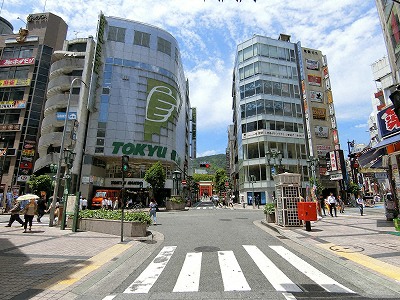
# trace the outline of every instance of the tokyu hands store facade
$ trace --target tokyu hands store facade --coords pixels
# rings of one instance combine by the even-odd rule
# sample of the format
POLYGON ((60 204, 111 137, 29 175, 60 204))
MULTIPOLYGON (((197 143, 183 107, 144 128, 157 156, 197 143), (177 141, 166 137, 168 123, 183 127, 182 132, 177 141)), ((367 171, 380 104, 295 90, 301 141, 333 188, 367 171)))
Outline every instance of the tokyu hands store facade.
POLYGON ((148 205, 147 183, 143 179, 146 171, 157 161, 161 162, 167 174, 164 195, 169 197, 173 188, 173 172, 179 169, 183 180, 187 175, 190 147, 190 104, 188 94, 188 86, 182 66, 177 42, 168 32, 150 25, 108 16, 99 15, 96 55, 94 63, 89 106, 90 113, 85 152, 82 164, 81 193, 91 199, 97 190, 104 189, 118 190, 122 188, 121 156, 129 155, 130 170, 125 181, 127 196, 135 202, 141 201, 143 205, 148 205))

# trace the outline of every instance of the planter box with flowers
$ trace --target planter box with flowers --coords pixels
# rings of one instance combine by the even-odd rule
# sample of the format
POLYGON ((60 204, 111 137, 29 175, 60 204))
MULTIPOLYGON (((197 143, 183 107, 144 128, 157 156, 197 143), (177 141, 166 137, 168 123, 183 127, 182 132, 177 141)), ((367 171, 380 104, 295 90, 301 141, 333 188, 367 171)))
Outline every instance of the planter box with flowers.
MULTIPOLYGON (((121 231, 121 210, 113 210, 115 211, 101 209, 99 210, 85 210, 79 212, 78 227, 80 230, 97 232, 115 235, 120 235, 121 231)), ((144 212, 124 212, 124 236, 133 237, 145 237, 147 234, 147 228, 151 223, 151 219, 148 213, 144 212)))
POLYGON ((275 205, 272 203, 266 203, 264 209, 264 214, 266 215, 266 219, 267 223, 275 223, 275 205))
POLYGON ((184 210, 186 205, 186 202, 179 196, 175 196, 166 201, 166 209, 169 210, 184 210))

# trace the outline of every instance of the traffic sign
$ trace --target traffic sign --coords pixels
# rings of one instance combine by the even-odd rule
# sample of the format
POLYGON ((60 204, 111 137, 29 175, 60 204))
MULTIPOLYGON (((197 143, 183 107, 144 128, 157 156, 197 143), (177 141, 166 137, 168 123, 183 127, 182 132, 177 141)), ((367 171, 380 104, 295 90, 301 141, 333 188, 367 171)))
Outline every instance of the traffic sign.
POLYGON ((186 183, 186 180, 183 180, 181 181, 182 185, 186 185, 187 181, 186 183))

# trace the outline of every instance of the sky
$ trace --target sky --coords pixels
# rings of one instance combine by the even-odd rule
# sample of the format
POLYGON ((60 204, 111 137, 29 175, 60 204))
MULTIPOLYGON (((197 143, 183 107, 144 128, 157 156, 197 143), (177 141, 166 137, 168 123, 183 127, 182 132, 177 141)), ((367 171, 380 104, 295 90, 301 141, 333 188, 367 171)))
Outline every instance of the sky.
POLYGON ((51 12, 63 18, 69 26, 67 39, 95 36, 98 15, 101 10, 106 16, 113 16, 143 22, 162 28, 174 36, 179 43, 185 74, 189 81, 191 107, 197 107, 197 157, 225 153, 227 145, 227 130, 232 121, 232 76, 237 45, 257 34, 277 39, 280 33, 290 34, 292 43, 300 41, 303 47, 317 49, 327 56, 341 148, 347 152, 347 141, 368 144, 369 138, 367 121, 372 111, 372 98, 376 88, 372 73, 371 64, 387 55, 378 15, 374 0, 258 0, 226 1, 210 0, 71 0, 66 1, 52 0, 2 0, 0 15, 13 24, 15 33, 21 27, 25 26, 23 22, 30 13, 51 12))

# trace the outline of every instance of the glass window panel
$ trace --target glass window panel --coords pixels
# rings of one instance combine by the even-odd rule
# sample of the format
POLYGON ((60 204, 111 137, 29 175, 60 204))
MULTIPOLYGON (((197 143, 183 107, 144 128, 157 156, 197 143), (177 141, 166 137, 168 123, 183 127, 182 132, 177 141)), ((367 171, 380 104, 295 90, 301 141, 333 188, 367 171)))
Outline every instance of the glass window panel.
POLYGON ((294 97, 296 98, 300 98, 300 94, 299 87, 298 85, 294 85, 294 97))
POLYGON ((277 47, 275 46, 269 46, 269 57, 274 58, 278 58, 277 47))
POLYGON ((258 116, 259 114, 263 114, 265 113, 264 104, 264 99, 261 99, 256 101, 257 111, 258 116))
POLYGON ((290 50, 290 59, 293 63, 294 62, 296 61, 295 54, 294 50, 290 50))
POLYGON ((292 75, 293 79, 296 79, 297 81, 298 77, 297 68, 296 67, 292 67, 292 75))
POLYGON ((258 143, 254 143, 252 144, 248 144, 248 158, 251 159, 259 158, 259 152, 258 143))
POLYGON ((243 85, 239 87, 240 93, 240 99, 244 99, 245 95, 244 90, 244 86, 243 85))
POLYGON ((253 51, 252 46, 250 46, 246 48, 243 51, 243 57, 244 61, 252 57, 253 57, 253 51))
POLYGON ((244 78, 244 68, 240 68, 239 71, 239 80, 243 80, 244 78))
POLYGON ((279 82, 273 82, 273 95, 281 96, 281 83, 279 82))
POLYGON ((257 129, 257 122, 249 122, 251 123, 247 123, 247 132, 249 132, 256 131, 257 129))
POLYGON ((259 64, 261 64, 259 62, 255 62, 254 65, 254 72, 255 74, 259 74, 260 72, 259 64))
POLYGON ((255 80, 255 93, 258 94, 262 94, 263 91, 262 82, 261 80, 257 80, 256 82, 255 80))
POLYGON ((117 31, 117 27, 113 26, 109 26, 108 39, 112 41, 115 41, 116 39, 117 31))
POLYGON ((275 130, 276 129, 276 125, 275 121, 270 121, 269 124, 269 129, 271 130, 275 130))
POLYGON ((265 80, 264 83, 264 94, 271 95, 272 95, 272 82, 270 81, 265 80))
POLYGON ((125 40, 125 35, 126 29, 124 28, 118 28, 117 33, 116 41, 119 42, 124 42, 125 40))
POLYGON ((246 104, 246 117, 256 116, 254 115, 256 115, 256 104, 255 102, 251 102, 246 104))
POLYGON ((245 85, 245 97, 249 97, 254 95, 255 93, 255 83, 253 82, 250 83, 245 85))
POLYGON ((281 79, 282 78, 288 78, 287 67, 288 66, 281 66, 283 65, 279 66, 280 71, 279 71, 281 79))
POLYGON ((243 104, 240 106, 241 110, 241 119, 244 119, 246 117, 245 110, 245 104, 243 104))
POLYGON ((249 65, 244 67, 244 78, 246 78, 250 77, 254 75, 253 64, 251 64, 249 65))
POLYGON ((243 52, 241 49, 238 53, 238 61, 239 63, 243 61, 243 52))
POLYGON ((286 131, 285 130, 285 123, 281 121, 276 121, 276 130, 286 131))
POLYGON ((275 64, 272 64, 270 65, 271 69, 271 76, 279 77, 280 73, 279 72, 279 65, 275 64))
POLYGON ((259 44, 259 53, 261 56, 265 56, 267 57, 269 56, 268 45, 263 44, 259 44))
POLYGON ((291 103, 284 103, 284 115, 287 116, 292 116, 292 110, 291 103))
POLYGON ((282 101, 274 101, 274 107, 276 116, 277 115, 283 115, 283 105, 282 101))
POLYGON ((270 63, 264 62, 260 62, 261 73, 264 74, 269 75, 271 74, 270 63))
POLYGON ((302 117, 302 114, 300 104, 296 104, 296 117, 302 117))
POLYGON ((271 100, 265 100, 265 113, 268 114, 273 115, 274 113, 273 101, 271 100))
POLYGON ((280 47, 278 47, 278 58, 282 60, 285 60, 286 58, 285 53, 285 49, 280 47))
POLYGON ((289 84, 283 83, 281 84, 282 96, 285 97, 290 97, 289 84))
POLYGON ((286 131, 294 132, 294 124, 291 122, 287 122, 286 121, 285 126, 286 131))

